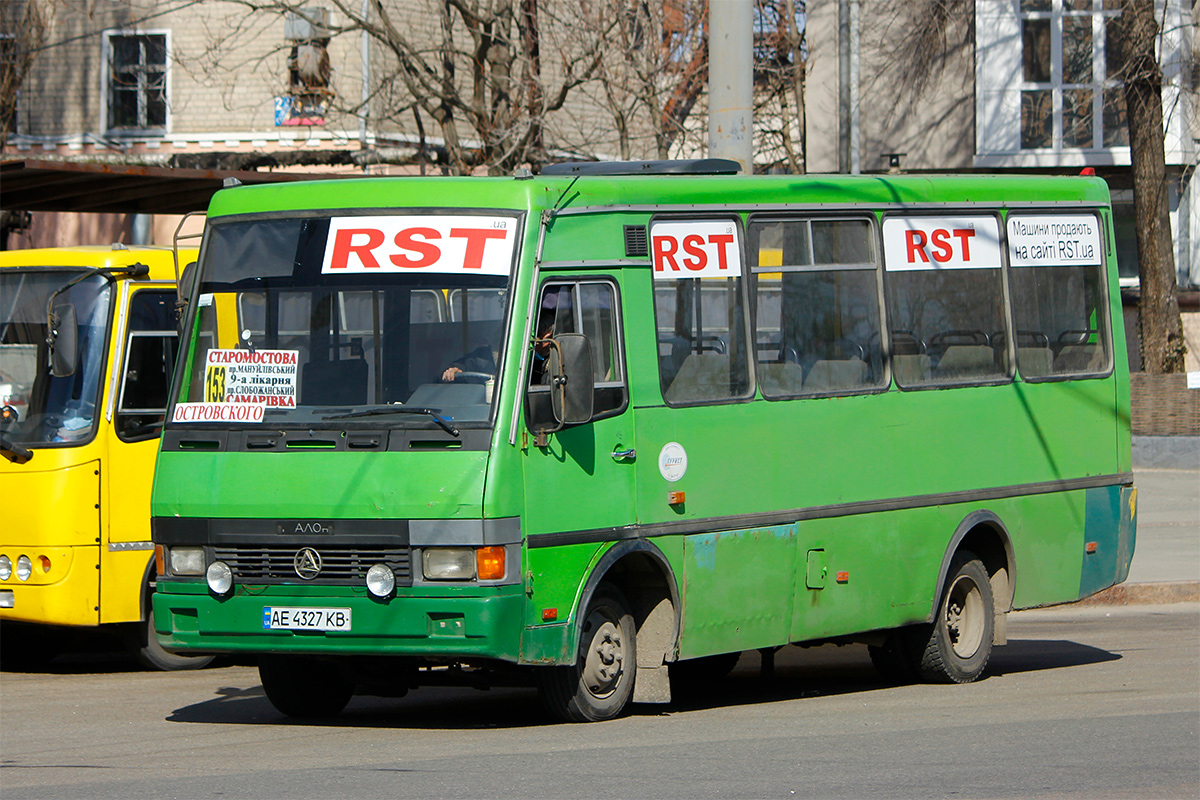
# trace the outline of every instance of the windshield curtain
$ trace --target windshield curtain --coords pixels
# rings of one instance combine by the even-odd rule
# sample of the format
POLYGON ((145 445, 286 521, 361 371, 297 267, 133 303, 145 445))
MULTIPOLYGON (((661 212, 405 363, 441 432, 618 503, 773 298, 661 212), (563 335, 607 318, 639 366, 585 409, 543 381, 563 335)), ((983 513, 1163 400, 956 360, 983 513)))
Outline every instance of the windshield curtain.
POLYGON ((93 437, 105 360, 105 346, 110 315, 111 282, 100 274, 88 277, 52 298, 56 311, 73 305, 77 322, 77 362, 72 374, 59 377, 51 375, 47 305, 54 293, 81 274, 79 270, 59 269, 42 271, 0 270, 0 404, 13 408, 15 421, 8 423, 2 433, 8 441, 29 446, 84 443, 93 437))
MULTIPOLYGON (((510 249, 499 249, 508 262, 483 274, 435 262, 430 269, 390 269, 381 250, 382 269, 365 246, 348 249, 356 259, 349 269, 330 267, 331 226, 357 220, 382 220, 381 228, 416 217, 350 217, 258 220, 216 224, 210 228, 203 258, 191 339, 173 423, 301 425, 346 427, 346 420, 362 417, 372 425, 428 427, 435 423, 428 411, 458 423, 486 424, 490 420, 508 303, 517 220, 512 214, 478 217, 503 229, 510 249)), ((432 252, 433 228, 421 228, 426 237, 411 245, 432 252)), ((355 229, 344 242, 376 242, 355 229)), ((453 220, 475 219, 461 214, 453 220)))

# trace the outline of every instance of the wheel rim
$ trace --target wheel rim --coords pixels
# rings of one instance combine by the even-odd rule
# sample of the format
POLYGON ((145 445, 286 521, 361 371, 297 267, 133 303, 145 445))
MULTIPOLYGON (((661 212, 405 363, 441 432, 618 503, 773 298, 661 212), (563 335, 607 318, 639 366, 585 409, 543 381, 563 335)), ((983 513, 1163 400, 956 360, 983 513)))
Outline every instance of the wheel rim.
POLYGON ((591 695, 598 698, 606 697, 615 691, 623 674, 624 644, 621 629, 618 623, 600 610, 595 610, 589 616, 587 630, 592 632, 585 654, 582 672, 583 684, 591 695))
POLYGON ((972 657, 979 649, 982 643, 985 627, 983 594, 974 580, 966 576, 959 576, 950 588, 945 609, 945 621, 948 637, 955 655, 964 659, 972 657))

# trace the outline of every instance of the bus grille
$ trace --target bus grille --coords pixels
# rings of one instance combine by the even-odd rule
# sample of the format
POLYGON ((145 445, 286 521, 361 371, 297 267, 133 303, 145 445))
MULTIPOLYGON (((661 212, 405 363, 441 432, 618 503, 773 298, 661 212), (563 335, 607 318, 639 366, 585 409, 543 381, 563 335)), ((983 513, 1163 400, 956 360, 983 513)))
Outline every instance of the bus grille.
POLYGON ((355 547, 312 547, 320 556, 322 567, 318 576, 310 580, 303 580, 295 571, 295 558, 301 547, 213 547, 214 558, 230 566, 237 582, 270 584, 291 583, 330 584, 364 584, 368 569, 375 564, 384 563, 393 570, 398 585, 412 585, 411 552, 409 548, 355 547))

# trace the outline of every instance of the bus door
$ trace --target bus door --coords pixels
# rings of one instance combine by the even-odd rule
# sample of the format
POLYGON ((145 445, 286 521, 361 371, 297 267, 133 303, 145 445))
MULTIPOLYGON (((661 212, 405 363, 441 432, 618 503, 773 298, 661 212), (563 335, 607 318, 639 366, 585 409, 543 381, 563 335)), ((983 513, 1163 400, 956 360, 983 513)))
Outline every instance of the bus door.
POLYGON ((130 286, 131 294, 121 296, 126 303, 118 357, 112 358, 109 391, 113 408, 108 453, 104 464, 103 525, 108 535, 101 540, 101 559, 104 563, 101 591, 102 622, 139 618, 143 574, 151 556, 149 505, 153 472, 177 347, 175 319, 175 292, 172 286, 130 286))
MULTIPOLYGON (((578 277, 556 277, 546 280, 540 288, 535 337, 543 339, 565 333, 582 333, 589 338, 594 383, 592 419, 588 423, 564 428, 539 437, 537 420, 552 418, 546 410, 549 405, 547 342, 533 345, 526 370, 527 394, 527 420, 531 425, 525 461, 525 527, 531 548, 538 548, 537 534, 558 534, 543 540, 546 545, 612 541, 635 523, 634 466, 636 455, 633 415, 629 402, 621 324, 619 283, 614 276, 590 274, 578 277)), ((583 557, 594 550, 586 548, 583 557)))

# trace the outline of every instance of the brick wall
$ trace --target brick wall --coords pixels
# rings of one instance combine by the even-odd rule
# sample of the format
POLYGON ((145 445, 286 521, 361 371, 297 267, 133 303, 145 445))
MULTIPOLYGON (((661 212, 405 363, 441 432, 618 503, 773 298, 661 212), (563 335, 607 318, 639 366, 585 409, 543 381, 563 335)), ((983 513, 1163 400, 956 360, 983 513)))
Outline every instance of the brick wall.
POLYGON ((1158 375, 1137 372, 1131 374, 1132 430, 1133 435, 1200 435, 1200 389, 1188 389, 1186 374, 1158 375))

